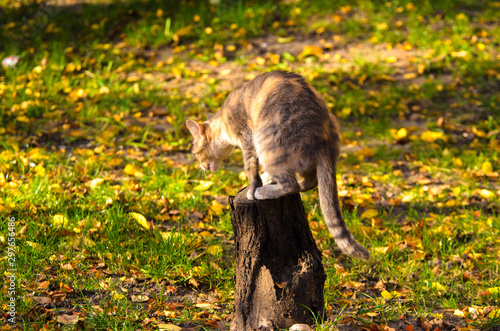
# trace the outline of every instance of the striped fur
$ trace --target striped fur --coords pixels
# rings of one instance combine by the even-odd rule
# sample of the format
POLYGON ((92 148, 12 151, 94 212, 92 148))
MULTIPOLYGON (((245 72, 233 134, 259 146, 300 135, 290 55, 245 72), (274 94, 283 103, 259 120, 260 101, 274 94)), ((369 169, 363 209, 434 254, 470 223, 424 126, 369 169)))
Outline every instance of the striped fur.
POLYGON ((367 261, 370 255, 366 249, 356 241, 346 225, 340 210, 336 179, 336 165, 338 160, 340 140, 335 118, 329 112, 317 91, 300 76, 292 73, 273 71, 259 76, 230 93, 219 111, 202 124, 192 121, 185 122, 194 137, 193 150, 203 169, 213 171, 217 170, 221 163, 233 150, 234 146, 239 146, 243 152, 244 164, 249 181, 248 199, 274 199, 285 195, 309 190, 319 186, 320 205, 328 228, 342 252, 367 261), (263 186, 259 173, 259 164, 272 177, 273 184, 263 186), (304 179, 297 181, 297 173, 304 179))

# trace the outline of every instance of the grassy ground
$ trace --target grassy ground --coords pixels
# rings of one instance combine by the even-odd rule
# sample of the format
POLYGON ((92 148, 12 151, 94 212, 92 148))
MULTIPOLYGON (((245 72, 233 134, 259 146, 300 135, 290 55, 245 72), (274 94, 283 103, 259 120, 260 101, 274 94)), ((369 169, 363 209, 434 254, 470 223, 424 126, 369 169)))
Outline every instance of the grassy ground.
POLYGON ((500 322, 499 238, 500 66, 499 2, 478 0, 413 3, 409 1, 286 1, 280 2, 231 0, 212 5, 207 1, 46 2, 34 3, 0 0, 0 58, 18 54, 19 62, 12 68, 0 67, 0 235, 2 283, 0 329, 47 330, 225 329, 230 321, 233 281, 232 258, 234 243, 226 202, 245 184, 240 151, 236 152, 217 173, 202 173, 189 154, 190 136, 183 123, 187 119, 204 120, 208 113, 216 111, 232 88, 260 73, 274 69, 293 70, 303 75, 319 90, 342 126, 343 149, 338 180, 346 218, 357 238, 371 251, 373 259, 367 263, 340 256, 322 221, 316 189, 302 196, 314 236, 323 254, 328 276, 326 287, 327 315, 315 326, 319 330, 358 328, 367 329, 498 329, 500 322), (15 300, 15 324, 10 323, 9 304, 15 300))

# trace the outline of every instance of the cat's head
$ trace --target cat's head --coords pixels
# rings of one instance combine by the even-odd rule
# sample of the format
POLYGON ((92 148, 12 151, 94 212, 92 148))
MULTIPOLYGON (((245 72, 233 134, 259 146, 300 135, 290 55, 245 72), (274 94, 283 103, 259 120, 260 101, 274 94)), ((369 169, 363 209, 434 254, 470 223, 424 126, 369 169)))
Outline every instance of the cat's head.
POLYGON ((195 121, 187 120, 186 124, 194 138, 193 143, 192 152, 196 157, 199 162, 201 167, 203 170, 216 171, 221 165, 223 160, 229 156, 233 152, 234 147, 227 144, 222 141, 221 137, 217 137, 211 127, 208 121, 201 124, 195 121))

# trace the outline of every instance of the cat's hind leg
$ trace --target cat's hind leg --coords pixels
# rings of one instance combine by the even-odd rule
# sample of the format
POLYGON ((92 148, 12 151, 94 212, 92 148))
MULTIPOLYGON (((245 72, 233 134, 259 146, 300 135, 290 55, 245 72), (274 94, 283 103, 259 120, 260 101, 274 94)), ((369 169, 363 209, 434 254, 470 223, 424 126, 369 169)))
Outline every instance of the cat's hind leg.
POLYGON ((304 179, 298 182, 298 183, 300 187, 300 192, 304 192, 310 190, 314 188, 318 185, 317 174, 316 167, 312 168, 312 169, 300 174, 300 176, 304 178, 304 179))
POLYGON ((277 183, 263 186, 256 189, 255 194, 255 198, 260 200, 271 199, 275 199, 287 195, 295 193, 300 192, 300 186, 296 179, 295 175, 291 175, 285 176, 282 175, 278 176, 272 176, 274 181, 277 183))

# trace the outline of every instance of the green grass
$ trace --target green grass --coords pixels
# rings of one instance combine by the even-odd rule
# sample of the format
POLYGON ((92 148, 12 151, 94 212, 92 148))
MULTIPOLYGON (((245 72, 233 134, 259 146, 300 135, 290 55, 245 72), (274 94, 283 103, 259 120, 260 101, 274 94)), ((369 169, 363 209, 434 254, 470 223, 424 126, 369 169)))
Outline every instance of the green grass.
MULTIPOLYGON (((17 54, 21 59, 13 69, 0 67, 0 249, 8 250, 7 219, 16 218, 16 315, 18 329, 74 330, 82 327, 99 330, 155 329, 166 323, 207 330, 229 323, 233 297, 233 263, 234 241, 226 199, 247 183, 242 173, 242 155, 238 150, 217 173, 203 173, 189 153, 191 136, 184 126, 185 119, 201 120, 219 108, 233 85, 245 81, 245 76, 278 69, 293 70, 305 76, 318 89, 341 124, 343 145, 338 178, 346 219, 356 237, 371 251, 373 258, 369 263, 349 259, 337 253, 320 214, 317 190, 302 195, 316 242, 322 251, 328 278, 325 286, 326 312, 325 318, 316 317, 319 331, 347 325, 403 327, 442 318, 451 325, 487 328, 498 327, 499 277, 498 257, 499 216, 499 106, 498 1, 426 1, 418 6, 409 1, 303 1, 282 4, 266 1, 222 1, 220 5, 191 1, 108 2, 57 7, 41 3, 0 0, 4 11, 0 27, 0 59, 17 54), (323 47, 323 55, 303 57, 288 44, 277 44, 267 35, 301 38, 323 47), (252 42, 258 37, 278 48, 277 53, 256 50, 252 42), (62 315, 78 316, 79 324, 63 323, 62 315)), ((7 312, 8 287, 6 282, 0 290, 1 308, 7 312)), ((0 259, 1 270, 8 269, 7 252, 0 259)))

